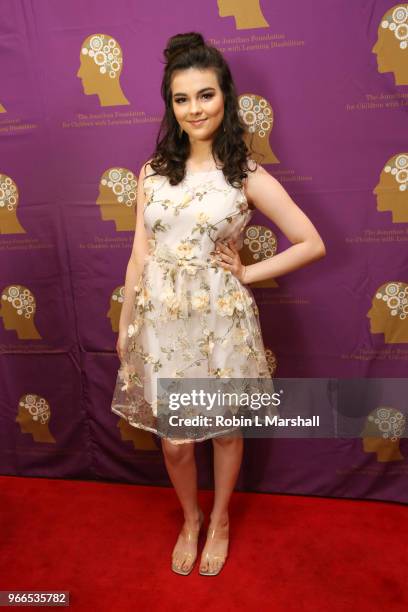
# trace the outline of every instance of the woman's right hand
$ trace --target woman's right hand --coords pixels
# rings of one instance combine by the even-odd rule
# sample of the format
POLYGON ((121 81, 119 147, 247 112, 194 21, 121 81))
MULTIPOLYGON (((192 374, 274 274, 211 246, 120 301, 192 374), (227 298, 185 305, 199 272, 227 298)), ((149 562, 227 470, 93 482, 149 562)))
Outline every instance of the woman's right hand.
POLYGON ((118 334, 118 336, 116 346, 116 351, 119 358, 121 362, 123 361, 128 342, 128 338, 127 331, 125 330, 120 330, 118 334))

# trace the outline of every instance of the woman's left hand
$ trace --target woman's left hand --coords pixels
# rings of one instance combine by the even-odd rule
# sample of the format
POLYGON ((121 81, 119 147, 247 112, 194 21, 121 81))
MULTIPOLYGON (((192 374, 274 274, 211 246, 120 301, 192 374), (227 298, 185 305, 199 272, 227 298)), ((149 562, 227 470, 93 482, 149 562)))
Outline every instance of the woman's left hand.
POLYGON ((244 283, 246 268, 241 262, 238 251, 236 247, 236 242, 231 239, 225 242, 220 240, 215 242, 215 257, 218 263, 225 269, 230 271, 240 282, 244 283))

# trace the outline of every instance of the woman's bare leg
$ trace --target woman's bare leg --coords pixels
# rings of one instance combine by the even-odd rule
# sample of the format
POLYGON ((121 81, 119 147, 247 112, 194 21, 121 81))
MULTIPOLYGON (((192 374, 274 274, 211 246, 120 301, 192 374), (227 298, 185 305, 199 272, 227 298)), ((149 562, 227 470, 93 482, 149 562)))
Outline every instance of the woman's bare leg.
POLYGON ((187 570, 191 563, 191 555, 195 556, 197 549, 197 543, 192 534, 198 533, 202 515, 200 507, 199 509, 197 491, 197 470, 194 452, 194 442, 188 442, 180 444, 174 444, 166 439, 162 439, 162 445, 166 468, 183 510, 185 520, 177 541, 173 551, 173 559, 178 568, 187 570))
POLYGON ((229 519, 228 508, 231 495, 234 489, 242 461, 243 451, 243 440, 242 435, 239 431, 236 435, 213 438, 214 456, 214 482, 215 488, 214 503, 210 518, 207 541, 202 553, 200 567, 204 571, 216 571, 218 565, 222 563, 222 559, 227 554, 228 548, 229 519))

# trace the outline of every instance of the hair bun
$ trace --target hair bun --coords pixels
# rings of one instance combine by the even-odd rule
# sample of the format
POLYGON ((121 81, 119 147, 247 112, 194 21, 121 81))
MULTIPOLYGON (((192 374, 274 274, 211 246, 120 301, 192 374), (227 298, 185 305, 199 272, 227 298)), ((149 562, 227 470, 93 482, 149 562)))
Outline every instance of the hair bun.
POLYGON ((195 47, 205 46, 205 42, 203 37, 200 33, 194 32, 189 32, 191 33, 178 34, 172 37, 168 40, 166 49, 164 50, 164 54, 168 62, 169 62, 177 55, 181 52, 195 47))

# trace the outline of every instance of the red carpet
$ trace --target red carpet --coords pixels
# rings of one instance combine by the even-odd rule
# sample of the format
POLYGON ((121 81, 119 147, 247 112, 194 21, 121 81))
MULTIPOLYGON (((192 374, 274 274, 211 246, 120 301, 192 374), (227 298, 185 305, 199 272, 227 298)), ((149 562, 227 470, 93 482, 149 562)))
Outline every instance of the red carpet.
MULTIPOLYGON (((144 610, 188 611, 273 610, 289 612, 310 611, 406 611, 408 606, 407 553, 408 530, 407 507, 398 504, 263 494, 234 493, 230 507, 231 536, 230 555, 219 577, 198 576, 198 561, 190 577, 180 576, 170 571, 170 557, 182 520, 174 489, 93 482, 11 477, 0 477, 1 546, 0 551, 0 590, 70 590, 71 609, 90 612, 144 610)), ((207 515, 211 508, 212 491, 200 491, 200 499, 207 515)), ((199 552, 205 542, 202 534, 199 552)))

